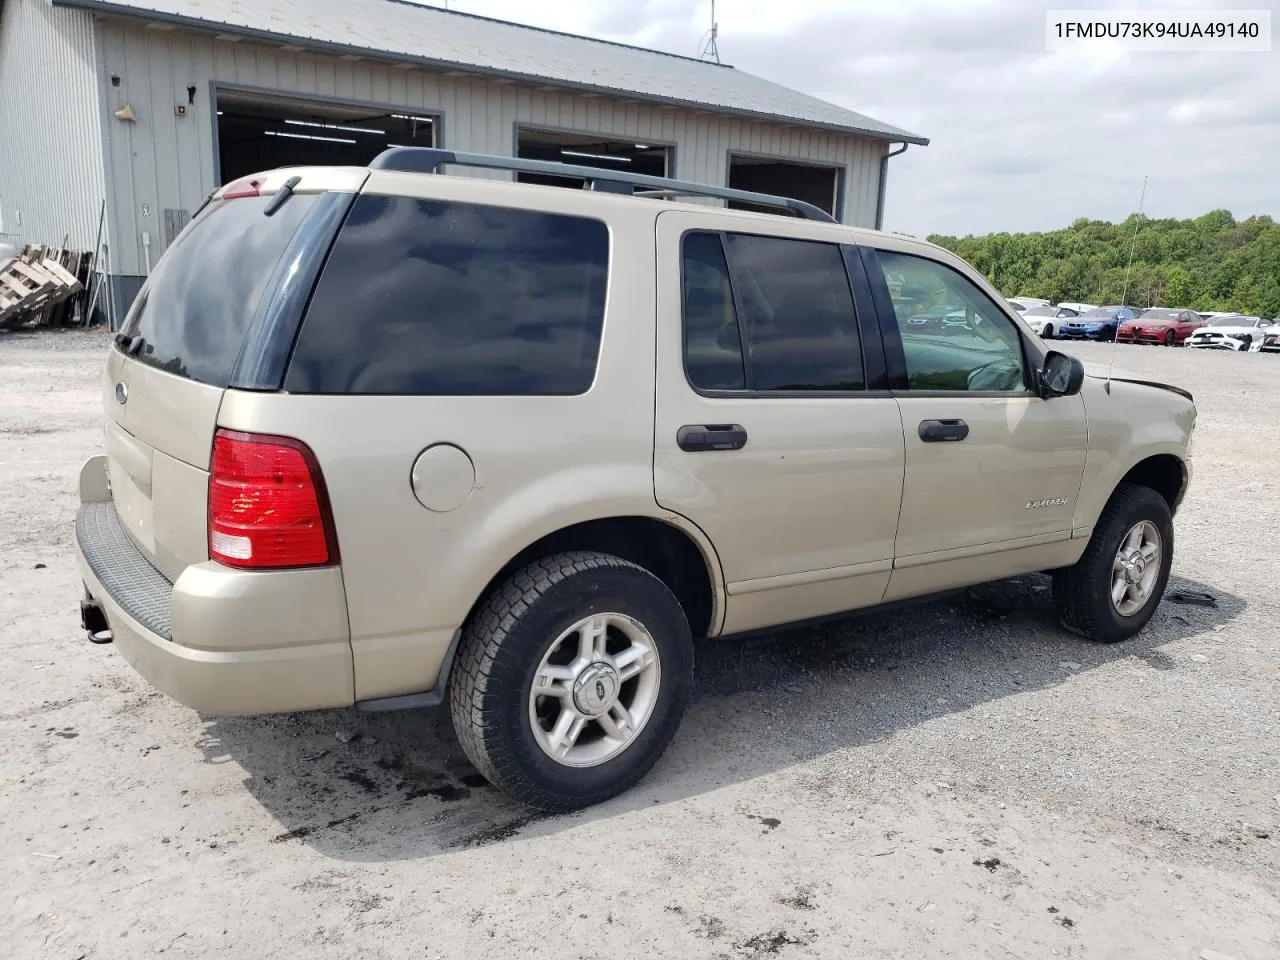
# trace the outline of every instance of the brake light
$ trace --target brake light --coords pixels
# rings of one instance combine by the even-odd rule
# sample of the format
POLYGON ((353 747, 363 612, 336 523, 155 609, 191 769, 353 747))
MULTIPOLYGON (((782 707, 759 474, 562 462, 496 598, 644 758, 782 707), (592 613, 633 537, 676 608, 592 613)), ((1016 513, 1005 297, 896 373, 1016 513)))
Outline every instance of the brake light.
POLYGON ((239 568, 280 568, 322 566, 338 562, 337 545, 328 498, 319 466, 311 450, 303 442, 290 438, 221 430, 215 434, 208 492, 208 543, 210 559, 239 568))
POLYGON ((255 197, 260 196, 260 191, 265 179, 251 177, 236 181, 226 187, 221 195, 222 200, 255 197))

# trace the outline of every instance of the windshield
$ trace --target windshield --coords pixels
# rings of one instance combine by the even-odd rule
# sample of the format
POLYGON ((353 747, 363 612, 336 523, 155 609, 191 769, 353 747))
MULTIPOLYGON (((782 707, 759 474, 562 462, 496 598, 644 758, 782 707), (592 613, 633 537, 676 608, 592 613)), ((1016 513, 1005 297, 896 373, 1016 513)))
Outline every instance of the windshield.
POLYGON ((1153 320, 1158 321, 1176 321, 1180 315, 1179 311, 1172 309, 1164 309, 1158 308, 1145 311, 1142 315, 1142 319, 1145 321, 1153 320))
POLYGON ((1210 322, 1209 326, 1250 326, 1253 324, 1247 318, 1238 315, 1236 316, 1230 316, 1215 318, 1210 322))
POLYGON ((1026 310, 1023 317, 1052 317, 1057 316, 1058 308, 1039 306, 1026 310))
POLYGON ((1088 311, 1081 316, 1081 320, 1107 320, 1114 319, 1122 315, 1127 318, 1133 315, 1130 312, 1121 308, 1097 308, 1088 311))

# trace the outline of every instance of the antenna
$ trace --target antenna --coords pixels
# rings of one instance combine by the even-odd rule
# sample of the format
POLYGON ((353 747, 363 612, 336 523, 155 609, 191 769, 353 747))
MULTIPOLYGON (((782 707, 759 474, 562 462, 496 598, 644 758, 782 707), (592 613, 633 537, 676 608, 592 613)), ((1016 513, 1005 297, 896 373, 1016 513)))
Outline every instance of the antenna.
MULTIPOLYGON (((1127 307, 1127 293, 1136 243, 1136 239, 1142 223, 1142 212, 1145 200, 1145 193, 1149 177, 1144 177, 1134 232, 1132 236, 1128 260, 1122 292, 1121 307, 1127 307)), ((1118 348, 1118 321, 1117 326, 1117 336, 1113 336, 1113 344, 1107 372, 1107 378, 1104 385, 1106 392, 1110 394, 1115 355, 1118 348)))
POLYGON ((717 46, 718 24, 716 17, 716 0, 711 0, 711 17, 712 25, 710 30, 703 35, 699 53, 699 60, 711 61, 717 64, 721 62, 717 46))

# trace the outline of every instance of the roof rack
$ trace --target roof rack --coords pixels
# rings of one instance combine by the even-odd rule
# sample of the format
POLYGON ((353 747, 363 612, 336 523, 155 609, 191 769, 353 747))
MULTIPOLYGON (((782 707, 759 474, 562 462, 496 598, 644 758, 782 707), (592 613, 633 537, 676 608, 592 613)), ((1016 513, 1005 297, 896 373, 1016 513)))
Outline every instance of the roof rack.
POLYGON ((427 147, 390 147, 369 162, 370 169, 402 172, 435 173, 445 164, 514 171, 583 180, 585 189, 635 196, 698 196, 731 200, 754 205, 786 209, 797 216, 816 221, 834 223, 836 219, 816 205, 792 198, 653 176, 557 162, 459 152, 427 147), (649 189, 637 191, 637 187, 649 189))

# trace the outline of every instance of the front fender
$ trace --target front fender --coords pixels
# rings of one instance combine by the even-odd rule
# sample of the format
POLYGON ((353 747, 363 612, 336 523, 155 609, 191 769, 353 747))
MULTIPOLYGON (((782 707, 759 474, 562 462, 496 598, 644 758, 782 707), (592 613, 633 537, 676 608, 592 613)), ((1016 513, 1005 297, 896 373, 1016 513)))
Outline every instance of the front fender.
POLYGON ((1122 479, 1138 464, 1154 456, 1167 455, 1176 459, 1183 470, 1182 493, 1190 480, 1190 447, 1197 413, 1193 402, 1184 396, 1164 389, 1116 380, 1111 381, 1109 394, 1102 380, 1088 377, 1082 390, 1088 419, 1089 441, 1083 480, 1073 521, 1073 537, 1089 536, 1103 508, 1122 479))

